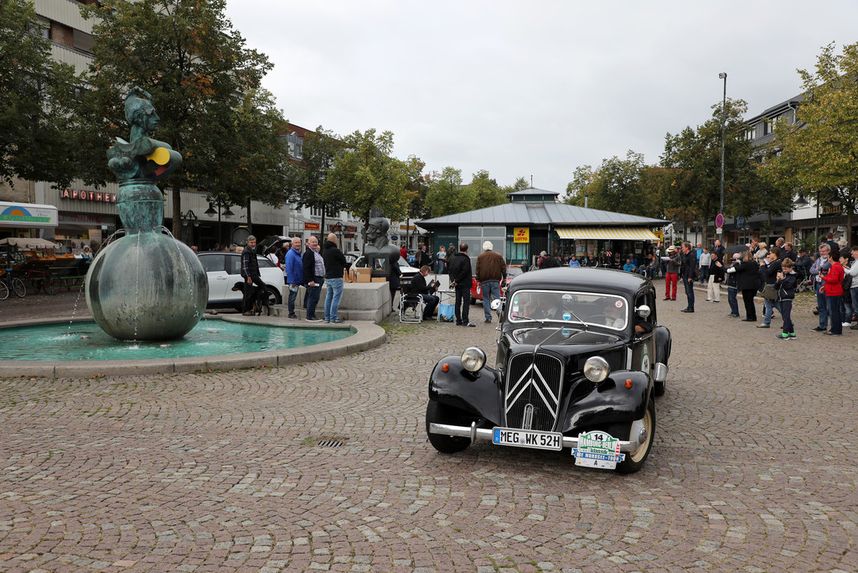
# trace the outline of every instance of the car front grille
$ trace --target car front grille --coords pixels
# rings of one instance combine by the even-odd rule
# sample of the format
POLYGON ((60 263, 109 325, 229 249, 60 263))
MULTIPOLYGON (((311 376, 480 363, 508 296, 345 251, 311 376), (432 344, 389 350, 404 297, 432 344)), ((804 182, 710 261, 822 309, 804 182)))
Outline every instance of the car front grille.
POLYGON ((554 356, 541 353, 534 355, 528 352, 515 355, 510 360, 507 371, 505 401, 506 421, 507 427, 547 431, 555 429, 560 402, 564 371, 562 361, 554 356))

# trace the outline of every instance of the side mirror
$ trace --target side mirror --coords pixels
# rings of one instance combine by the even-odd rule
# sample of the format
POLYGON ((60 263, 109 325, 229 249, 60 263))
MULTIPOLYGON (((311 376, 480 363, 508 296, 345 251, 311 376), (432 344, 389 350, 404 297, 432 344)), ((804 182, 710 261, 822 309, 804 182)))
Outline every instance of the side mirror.
POLYGON ((635 309, 636 314, 643 319, 647 319, 651 314, 651 308, 646 305, 642 305, 635 309))
POLYGON ((491 310, 495 311, 499 311, 502 307, 502 306, 505 302, 504 298, 493 299, 490 306, 491 310))

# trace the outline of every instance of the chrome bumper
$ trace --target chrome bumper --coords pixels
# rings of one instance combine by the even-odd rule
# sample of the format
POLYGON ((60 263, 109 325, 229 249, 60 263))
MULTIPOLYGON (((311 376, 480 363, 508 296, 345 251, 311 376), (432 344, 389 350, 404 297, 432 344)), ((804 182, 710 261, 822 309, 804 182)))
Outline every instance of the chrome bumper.
MULTIPOLYGON (((493 429, 477 428, 475 422, 469 427, 444 424, 430 423, 429 428, 430 433, 448 436, 470 438, 472 444, 478 441, 485 441, 492 442, 493 433, 493 429)), ((637 450, 641 443, 646 441, 646 431, 642 420, 637 420, 632 423, 630 436, 636 436, 636 440, 625 441, 621 440, 619 442, 621 452, 633 452, 637 450)), ((575 448, 578 444, 578 437, 562 436, 562 447, 567 448, 575 448)))

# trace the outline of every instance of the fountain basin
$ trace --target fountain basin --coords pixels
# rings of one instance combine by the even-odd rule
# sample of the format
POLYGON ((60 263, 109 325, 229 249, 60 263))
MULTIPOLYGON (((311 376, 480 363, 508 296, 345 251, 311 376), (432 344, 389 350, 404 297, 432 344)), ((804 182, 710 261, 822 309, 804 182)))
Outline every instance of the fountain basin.
POLYGON ((118 341, 101 331, 92 320, 54 321, 24 321, 0 325, 0 377, 39 376, 56 378, 108 375, 171 373, 278 366, 340 356, 381 345, 385 338, 383 329, 372 323, 356 322, 346 326, 338 325, 310 326, 274 317, 235 317, 210 318, 201 322, 183 339, 166 342, 118 341))

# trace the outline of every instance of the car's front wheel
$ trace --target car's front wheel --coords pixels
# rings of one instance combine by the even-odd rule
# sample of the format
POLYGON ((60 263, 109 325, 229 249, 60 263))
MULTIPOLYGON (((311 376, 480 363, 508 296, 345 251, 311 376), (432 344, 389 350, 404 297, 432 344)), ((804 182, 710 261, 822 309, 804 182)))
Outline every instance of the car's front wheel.
POLYGON ((442 424, 463 425, 462 417, 455 408, 430 400, 427 406, 426 417, 426 429, 429 441, 436 450, 442 453, 449 454, 455 453, 466 449, 470 444, 470 439, 461 437, 447 436, 440 434, 429 433, 430 423, 442 424))
POLYGON ((646 432, 646 436, 644 440, 634 452, 626 452, 626 456, 624 461, 617 464, 616 469, 618 473, 627 474, 639 471, 643 465, 651 450, 653 444, 656 425, 656 416, 654 399, 650 399, 643 420, 643 428, 646 432))

